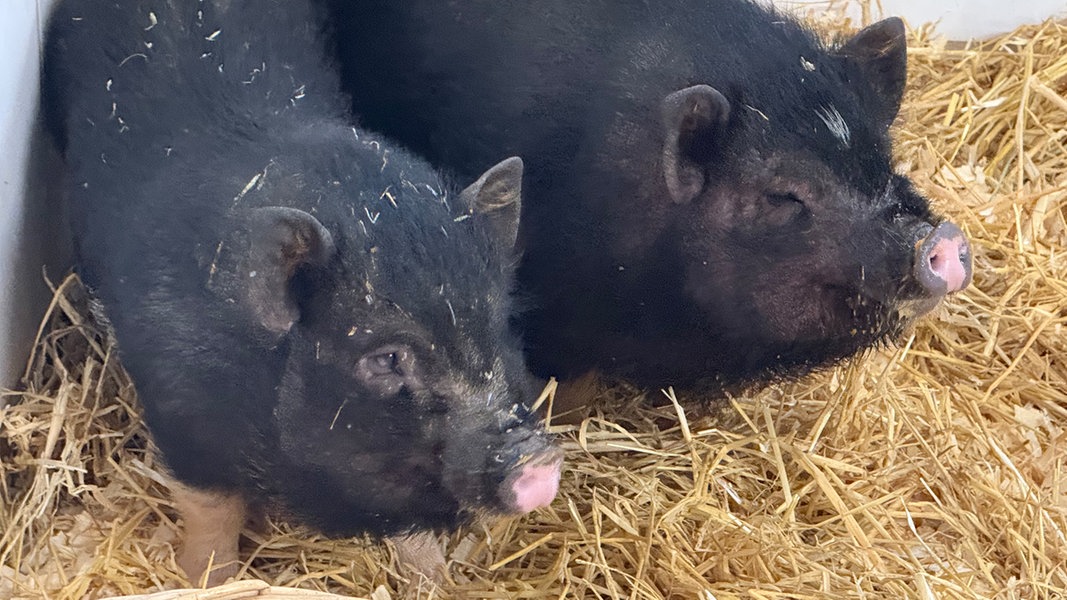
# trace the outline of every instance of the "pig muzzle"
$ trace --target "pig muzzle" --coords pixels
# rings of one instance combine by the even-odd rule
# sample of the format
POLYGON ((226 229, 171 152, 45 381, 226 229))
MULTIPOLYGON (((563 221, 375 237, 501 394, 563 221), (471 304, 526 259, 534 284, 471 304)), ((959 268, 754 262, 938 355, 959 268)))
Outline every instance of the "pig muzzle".
POLYGON ((524 514, 551 504, 558 491, 563 455, 560 450, 553 448, 532 456, 517 467, 516 472, 506 478, 500 492, 504 505, 509 512, 516 514, 524 514))
POLYGON ((932 298, 940 298, 948 294, 964 290, 969 284, 972 277, 972 258, 970 244, 961 229, 953 223, 945 222, 931 229, 927 235, 916 242, 913 272, 915 278, 924 291, 932 298))

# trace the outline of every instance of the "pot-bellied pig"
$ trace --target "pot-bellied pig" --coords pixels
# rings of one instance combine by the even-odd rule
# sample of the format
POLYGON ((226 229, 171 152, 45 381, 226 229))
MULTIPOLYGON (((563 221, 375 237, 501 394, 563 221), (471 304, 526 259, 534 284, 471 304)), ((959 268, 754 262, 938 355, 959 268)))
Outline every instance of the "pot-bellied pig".
MULTIPOLYGON (((214 565, 234 561, 246 506, 263 504, 331 535, 396 535, 453 528, 476 514, 520 514, 550 503, 559 485, 560 453, 532 421, 527 404, 534 398, 518 341, 508 327, 523 162, 514 157, 491 167, 464 190, 452 186, 421 160, 376 135, 350 127, 349 103, 327 56, 322 16, 306 0, 71 0, 60 3, 48 32, 42 108, 64 156, 77 270, 101 305, 144 406, 146 423, 180 487, 175 502, 185 521, 186 546, 179 560, 192 580, 199 579, 214 551, 214 565)), ((237 569, 232 562, 209 577, 215 584, 237 569)))
POLYGON ((525 253, 517 277, 531 307, 517 318, 532 369, 540 375, 571 378, 593 369, 645 385, 722 388, 807 372, 896 337, 908 323, 971 280, 970 247, 961 229, 932 212, 927 201, 892 165, 889 129, 899 110, 906 77, 905 29, 898 18, 879 22, 838 43, 827 44, 794 19, 745 0, 549 0, 530 2, 487 0, 335 0, 332 5, 344 78, 364 123, 392 135, 440 166, 470 178, 501 155, 520 154, 527 165, 520 241, 525 253))

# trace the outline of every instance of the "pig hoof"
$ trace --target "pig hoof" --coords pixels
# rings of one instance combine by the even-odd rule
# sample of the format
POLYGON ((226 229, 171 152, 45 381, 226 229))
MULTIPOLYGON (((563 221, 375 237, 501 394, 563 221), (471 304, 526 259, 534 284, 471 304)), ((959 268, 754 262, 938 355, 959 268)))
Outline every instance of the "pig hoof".
POLYGON ((184 546, 176 561, 194 585, 208 587, 216 586, 237 575, 240 565, 238 558, 238 539, 245 520, 246 506, 240 496, 215 493, 176 485, 173 490, 175 505, 184 521, 184 546))
POLYGON ((221 564, 217 562, 213 556, 205 557, 195 552, 182 551, 176 560, 178 564, 186 574, 192 584, 197 587, 209 588, 218 586, 235 577, 238 573, 240 565, 236 560, 221 564))

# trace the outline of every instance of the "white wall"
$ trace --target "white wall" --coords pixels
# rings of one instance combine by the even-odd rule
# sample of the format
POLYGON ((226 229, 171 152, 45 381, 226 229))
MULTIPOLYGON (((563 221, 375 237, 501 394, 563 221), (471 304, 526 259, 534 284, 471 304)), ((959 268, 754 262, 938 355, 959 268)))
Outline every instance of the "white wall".
POLYGON ((894 14, 902 15, 913 25, 937 21, 936 30, 948 39, 959 40, 970 38, 985 38, 1010 31, 1024 24, 1038 23, 1050 17, 1067 18, 1067 0, 881 0, 886 16, 894 14))
POLYGON ((50 295, 42 277, 42 267, 46 262, 52 265, 51 274, 58 277, 65 246, 58 242, 57 216, 49 199, 55 182, 49 175, 55 164, 41 144, 36 129, 38 78, 43 21, 52 0, 5 0, 0 21, 0 94, 0 387, 15 386, 21 373, 44 308, 50 295))
MULTIPOLYGON (((1067 18, 1067 0, 870 0, 866 3, 873 19, 891 16, 903 17, 912 27, 927 23, 936 23, 936 33, 950 40, 982 39, 1010 31, 1021 25, 1038 23, 1050 17, 1067 18)), ((864 0, 769 0, 772 4, 792 10, 843 10, 861 25, 864 0)))
MULTIPOLYGON (((56 160, 38 133, 35 121, 41 41, 41 34, 51 0, 0 0, 4 4, 0 24, 0 176, 0 388, 15 385, 24 365, 36 328, 49 296, 42 277, 42 266, 47 264, 50 276, 56 280, 64 274, 68 253, 56 203, 56 160)), ((938 31, 951 39, 981 38, 1007 31, 1022 23, 1041 21, 1050 16, 1067 17, 1067 0, 879 0, 871 0, 874 18, 899 14, 913 25, 940 20, 938 31)), ((860 0, 768 0, 782 6, 848 11, 860 22, 860 0)))

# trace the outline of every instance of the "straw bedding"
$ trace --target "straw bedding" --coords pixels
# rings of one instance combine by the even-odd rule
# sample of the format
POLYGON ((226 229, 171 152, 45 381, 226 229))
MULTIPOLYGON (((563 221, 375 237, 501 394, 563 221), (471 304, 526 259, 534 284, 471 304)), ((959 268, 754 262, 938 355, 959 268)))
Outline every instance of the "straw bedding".
MULTIPOLYGON (((807 379, 724 400, 703 414, 671 404, 650 409, 636 390, 620 387, 599 391, 581 425, 557 426, 568 454, 560 495, 552 507, 523 518, 478 526, 448 538, 454 582, 437 592, 404 583, 394 569, 390 547, 360 540, 334 541, 275 522, 249 528, 241 546, 248 562, 239 583, 196 595, 175 590, 153 598, 324 598, 323 592, 384 600, 405 591, 453 598, 756 598, 1059 598, 1067 587, 1067 339, 1062 331, 1067 320, 1067 27, 1048 22, 975 47, 946 47, 921 30, 912 34, 909 90, 896 134, 903 168, 970 235, 975 247, 975 284, 924 320, 901 342, 807 379)), ((25 391, 7 393, 0 426, 0 597, 100 598, 190 587, 173 563, 178 524, 142 424, 134 392, 106 339, 88 318, 80 285, 70 278, 60 285, 28 370, 25 391)))

